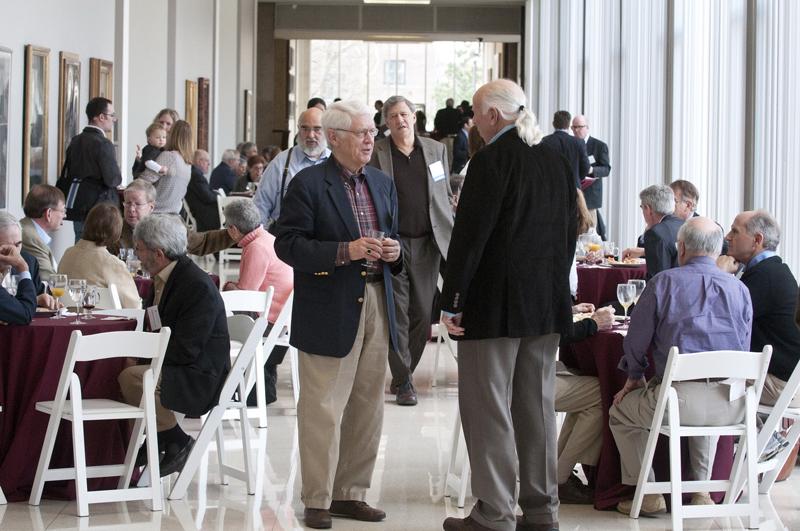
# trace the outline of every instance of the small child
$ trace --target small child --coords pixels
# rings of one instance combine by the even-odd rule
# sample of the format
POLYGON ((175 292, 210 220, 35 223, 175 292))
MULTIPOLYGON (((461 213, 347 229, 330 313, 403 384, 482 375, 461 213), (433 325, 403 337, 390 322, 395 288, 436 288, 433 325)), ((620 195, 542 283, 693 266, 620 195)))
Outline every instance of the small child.
POLYGON ((132 168, 133 177, 137 179, 146 168, 145 163, 150 160, 155 161, 163 150, 167 139, 167 133, 162 124, 155 122, 146 128, 147 144, 142 150, 137 144, 136 158, 132 168))

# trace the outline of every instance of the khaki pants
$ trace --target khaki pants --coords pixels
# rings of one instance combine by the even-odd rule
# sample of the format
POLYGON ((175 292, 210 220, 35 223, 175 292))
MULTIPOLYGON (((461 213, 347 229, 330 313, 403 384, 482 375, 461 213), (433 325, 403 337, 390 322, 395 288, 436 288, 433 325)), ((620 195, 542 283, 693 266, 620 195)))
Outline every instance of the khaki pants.
MULTIPOLYGON (((763 404, 774 406, 787 384, 787 382, 767 373, 760 401, 763 404)), ((796 408, 800 407, 800 392, 795 394, 788 407, 796 408)))
MULTIPOLYGON (((620 404, 611 407, 609 424, 621 457, 622 484, 636 485, 641 468, 661 384, 650 381, 647 386, 632 391, 626 395, 620 404)), ((677 382, 673 385, 678 394, 680 423, 686 426, 707 426, 726 425, 741 422, 745 412, 745 398, 741 397, 733 402, 729 402, 729 386, 719 382, 677 382)), ((690 480, 709 480, 711 475, 718 437, 689 437, 690 480)), ((651 467, 647 481, 654 481, 655 477, 651 467)), ((668 423, 665 409, 664 424, 668 423)))
MULTIPOLYGON (((139 407, 143 392, 143 375, 150 366, 148 363, 147 365, 137 365, 129 367, 123 370, 118 377, 118 382, 120 386, 124 401, 130 405, 139 407)), ((157 431, 160 432, 173 428, 177 425, 177 420, 173 412, 162 405, 160 399, 160 378, 156 385, 155 396, 155 407, 157 431)))
POLYGON ((370 485, 378 450, 383 420, 384 385, 386 376, 389 342, 388 320, 383 282, 367 283, 357 334, 351 351, 343 359, 299 352, 300 393, 297 412, 302 481, 301 498, 307 508, 328 509, 332 500, 363 500, 370 485))
POLYGON ((558 438, 558 467, 557 476, 559 485, 565 483, 569 478, 576 463, 580 463, 593 466, 597 464, 602 446, 602 432, 603 426, 602 403, 598 378, 589 376, 579 376, 564 372, 557 372, 556 381, 555 411, 567 413, 558 438))

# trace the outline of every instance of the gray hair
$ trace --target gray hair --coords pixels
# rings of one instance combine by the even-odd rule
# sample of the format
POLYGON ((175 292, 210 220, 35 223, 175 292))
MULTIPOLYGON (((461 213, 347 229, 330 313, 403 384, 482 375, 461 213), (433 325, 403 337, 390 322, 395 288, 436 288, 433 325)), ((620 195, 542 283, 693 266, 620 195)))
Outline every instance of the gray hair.
POLYGON ((242 235, 246 235, 261 226, 261 216, 260 212, 251 199, 239 199, 230 202, 224 207, 225 225, 237 228, 242 235))
POLYGON ((682 225, 677 234, 678 241, 683 241, 686 252, 691 255, 710 256, 714 258, 718 257, 721 253, 723 241, 723 232, 720 227, 706 218, 694 217, 682 225), (713 229, 709 230, 706 227, 713 225, 713 229))
POLYGON ((642 204, 649 206, 652 210, 658 214, 665 215, 672 214, 675 209, 675 203, 674 192, 669 186, 663 185, 652 185, 641 191, 639 195, 642 204))
POLYGON ((500 79, 488 83, 479 88, 481 107, 481 112, 486 113, 491 108, 495 108, 504 120, 514 120, 518 135, 525 143, 531 146, 540 142, 542 138, 542 133, 539 127, 537 119, 534 113, 526 107, 526 95, 520 86, 512 81, 505 79, 500 79))
POLYGON ((775 251, 780 243, 781 233, 780 227, 775 219, 765 210, 756 210, 753 215, 745 224, 745 228, 748 234, 752 236, 760 232, 763 237, 763 248, 766 250, 775 251))
POLYGON ((408 106, 411 114, 413 114, 416 112, 416 108, 413 102, 412 102, 403 96, 399 95, 394 95, 396 96, 392 96, 385 101, 382 108, 382 113, 384 121, 388 120, 388 115, 392 108, 399 104, 404 103, 408 106))
POLYGON ((19 222, 13 215, 6 211, 0 211, 0 232, 6 231, 8 228, 16 226, 21 232, 21 226, 19 222))
POLYGON ((175 260, 186 254, 187 244, 187 234, 185 226, 178 216, 171 214, 152 214, 139 221, 134 230, 134 239, 140 242, 147 248, 154 251, 160 249, 164 252, 165 256, 171 260, 175 260))
POLYGON ((240 158, 240 154, 237 150, 233 149, 227 149, 223 151, 222 157, 222 161, 239 160, 240 158))
POLYGON ((155 187, 149 182, 141 178, 137 178, 127 185, 124 191, 139 191, 144 193, 148 202, 155 202, 157 194, 155 187))
POLYGON ((351 127, 353 118, 361 116, 365 116, 370 118, 370 123, 373 113, 371 109, 361 102, 351 100, 349 101, 340 101, 332 104, 323 114, 321 121, 326 137, 329 131, 335 129, 348 129, 351 127))

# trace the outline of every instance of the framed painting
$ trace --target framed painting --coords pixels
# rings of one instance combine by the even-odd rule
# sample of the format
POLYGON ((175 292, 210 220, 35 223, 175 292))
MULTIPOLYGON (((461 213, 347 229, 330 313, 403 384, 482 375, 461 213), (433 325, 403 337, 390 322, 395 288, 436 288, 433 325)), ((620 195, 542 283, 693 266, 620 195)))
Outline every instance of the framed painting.
POLYGON ((11 82, 12 52, 9 48, 0 47, 0 208, 8 208, 7 189, 8 191, 8 149, 9 119, 9 103, 11 82))
POLYGON ((185 82, 185 120, 190 124, 192 133, 192 147, 197 146, 197 113, 198 91, 198 85, 197 81, 187 80, 185 82))
MULTIPOLYGON (((90 58, 90 77, 89 98, 90 100, 96 97, 104 97, 113 101, 113 62, 97 58, 90 58)), ((112 132, 107 133, 108 138, 116 144, 117 134, 117 129, 120 125, 118 120, 115 124, 112 132)))
POLYGON ((32 186, 39 184, 46 184, 48 180, 48 147, 49 57, 50 49, 31 45, 25 45, 25 67, 23 117, 23 155, 22 176, 23 180, 22 193, 23 200, 32 186))
POLYGON ((81 63, 78 55, 60 51, 59 58, 59 116, 58 139, 58 163, 57 168, 59 172, 63 166, 67 148, 73 137, 80 133, 80 93, 81 63))
POLYGON ((210 84, 208 78, 200 77, 198 81, 197 124, 197 149, 208 151, 209 147, 209 94, 210 84))

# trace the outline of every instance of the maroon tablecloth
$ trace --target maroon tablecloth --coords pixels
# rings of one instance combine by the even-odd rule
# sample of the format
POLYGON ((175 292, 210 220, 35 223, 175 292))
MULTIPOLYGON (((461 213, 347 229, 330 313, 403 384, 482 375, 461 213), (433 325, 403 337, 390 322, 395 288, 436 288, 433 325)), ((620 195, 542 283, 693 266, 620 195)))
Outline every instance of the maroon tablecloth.
MULTIPOLYGON (((600 510, 615 507, 620 500, 632 497, 636 487, 622 485, 619 453, 608 423, 609 419, 608 412, 613 402, 613 397, 625 384, 626 374, 617 367, 623 355, 623 335, 612 332, 601 332, 585 340, 560 349, 560 359, 569 367, 578 369, 584 374, 598 377, 603 405, 603 443, 595 474, 595 508, 600 510)), ((712 473, 712 479, 729 479, 733 461, 733 437, 721 437, 718 445, 712 473)), ((668 438, 661 436, 653 464, 657 481, 668 481, 669 474, 668 438)), ((649 379, 654 375, 652 362, 645 375, 649 379)), ((683 460, 685 473, 688 455, 685 443, 683 460)), ((723 499, 723 493, 714 493, 713 496, 718 503, 723 499)))
MULTIPOLYGON (((0 325, 0 399, 3 410, 0 414, 0 484, 10 502, 28 500, 49 420, 48 415, 34 410, 36 402, 54 399, 72 331, 79 328, 85 336, 97 333, 135 329, 136 321, 131 319, 106 321, 95 318, 82 325, 70 324, 74 317, 61 320, 35 318, 30 326, 0 325)), ((130 431, 126 421, 98 421, 85 423, 86 465, 121 463, 124 459, 130 431)), ((109 398, 121 400, 117 377, 126 365, 124 357, 77 364, 75 371, 80 377, 84 398, 109 398)), ((50 467, 67 467, 73 465, 71 427, 70 422, 63 422, 59 431, 50 467)), ((75 499, 74 481, 47 482, 44 493, 47 498, 75 499)), ((102 478, 88 481, 90 490, 101 488, 115 488, 119 478, 102 478)))
POLYGON ((646 266, 628 267, 594 266, 577 265, 578 283, 577 299, 579 303, 590 303, 598 307, 609 302, 617 301, 617 285, 632 279, 644 279, 646 275, 646 266))
MULTIPOLYGON (((153 291, 153 278, 146 278, 138 275, 133 278, 140 298, 144 301, 148 301, 152 297, 153 291)), ((216 287, 219 288, 220 284, 220 279, 218 275, 209 272, 209 274, 216 287)))

